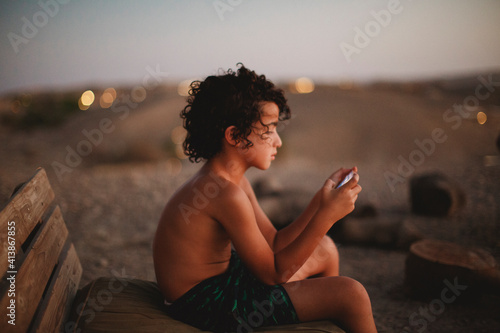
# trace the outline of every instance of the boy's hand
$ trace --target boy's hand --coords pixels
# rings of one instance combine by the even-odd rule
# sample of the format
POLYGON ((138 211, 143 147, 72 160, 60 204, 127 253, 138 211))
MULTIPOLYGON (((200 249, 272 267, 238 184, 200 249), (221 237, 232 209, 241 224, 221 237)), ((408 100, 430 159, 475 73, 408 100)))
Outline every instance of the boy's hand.
POLYGON ((362 188, 358 183, 359 179, 359 175, 357 173, 357 168, 355 167, 351 169, 347 169, 341 168, 330 176, 326 181, 321 191, 321 197, 319 210, 326 214, 331 222, 335 222, 342 218, 354 210, 355 203, 362 188), (336 189, 336 185, 351 171, 355 171, 353 178, 341 187, 336 189))
POLYGON ((358 170, 356 166, 350 169, 342 168, 334 172, 329 178, 330 179, 335 183, 334 188, 352 171, 356 174, 358 170))

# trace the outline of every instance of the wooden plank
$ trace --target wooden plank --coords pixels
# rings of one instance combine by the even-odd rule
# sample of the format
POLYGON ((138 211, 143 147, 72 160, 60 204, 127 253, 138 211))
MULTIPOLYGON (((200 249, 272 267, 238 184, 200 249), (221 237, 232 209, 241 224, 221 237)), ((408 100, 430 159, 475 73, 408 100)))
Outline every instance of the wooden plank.
POLYGON ((33 331, 42 333, 49 332, 56 332, 65 331, 63 326, 71 308, 71 304, 77 291, 82 273, 82 268, 73 244, 70 244, 69 248, 66 253, 61 254, 60 261, 57 270, 52 278, 51 285, 48 290, 38 314, 38 318, 35 323, 33 331))
MULTIPOLYGON (((16 291, 15 299, 16 309, 16 330, 23 332, 27 330, 38 306, 48 281, 53 271, 58 259, 62 248, 68 235, 68 231, 63 220, 59 206, 58 205, 46 222, 42 223, 42 226, 33 240, 33 244, 28 250, 23 264, 19 269, 15 279, 16 291)), ((5 309, 11 298, 4 294, 0 304, 0 308, 5 309)))
POLYGON ((31 179, 17 191, 7 204, 5 208, 0 211, 0 244, 3 244, 0 248, 0 270, 2 277, 9 267, 8 257, 9 248, 4 244, 11 244, 15 243, 15 253, 19 255, 19 250, 34 228, 38 223, 51 203, 54 199, 54 193, 50 186, 45 169, 39 168, 31 179))

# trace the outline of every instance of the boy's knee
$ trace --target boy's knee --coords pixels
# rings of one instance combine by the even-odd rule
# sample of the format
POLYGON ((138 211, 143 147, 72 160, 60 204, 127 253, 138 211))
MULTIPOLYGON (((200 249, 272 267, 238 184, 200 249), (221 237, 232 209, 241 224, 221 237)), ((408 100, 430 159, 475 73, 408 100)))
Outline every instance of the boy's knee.
POLYGON ((350 284, 350 289, 354 295, 355 296, 359 298, 363 298, 368 297, 368 294, 365 287, 358 281, 353 279, 351 279, 350 284))
POLYGON ((359 282, 351 278, 343 277, 345 280, 344 284, 344 289, 348 298, 350 306, 346 306, 346 310, 351 309, 354 311, 359 311, 364 308, 368 308, 371 309, 371 304, 369 296, 367 291, 365 287, 359 282))
POLYGON ((316 252, 315 254, 318 259, 333 259, 334 261, 338 261, 339 253, 338 255, 338 250, 335 244, 332 239, 328 236, 324 236, 320 242, 318 247, 316 248, 316 252))
POLYGON ((321 239, 320 244, 321 244, 326 247, 335 247, 335 245, 332 239, 327 235, 326 235, 321 239))

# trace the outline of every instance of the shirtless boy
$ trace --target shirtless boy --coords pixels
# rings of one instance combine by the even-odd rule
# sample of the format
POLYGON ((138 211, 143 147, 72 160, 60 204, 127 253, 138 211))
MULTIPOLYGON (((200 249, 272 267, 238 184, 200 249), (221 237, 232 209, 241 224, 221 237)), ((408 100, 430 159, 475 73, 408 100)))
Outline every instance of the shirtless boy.
POLYGON ((259 205, 251 185, 244 174, 248 168, 268 169, 282 143, 277 131, 278 122, 290 118, 290 111, 282 90, 275 87, 272 82, 241 65, 236 72, 230 71, 192 84, 188 104, 181 113, 187 133, 183 148, 193 162, 206 161, 202 168, 174 194, 168 202, 160 219, 153 246, 154 263, 158 284, 168 304, 167 311, 175 318, 201 329, 219 332, 242 332, 258 326, 278 325, 325 319, 331 319, 349 332, 369 333, 376 332, 369 296, 360 283, 348 277, 338 276, 338 252, 332 240, 325 235, 334 223, 352 211, 361 188, 356 168, 338 170, 329 177, 315 195, 303 213, 290 225, 277 231, 259 205), (352 170, 355 176, 337 190, 335 186, 352 170))

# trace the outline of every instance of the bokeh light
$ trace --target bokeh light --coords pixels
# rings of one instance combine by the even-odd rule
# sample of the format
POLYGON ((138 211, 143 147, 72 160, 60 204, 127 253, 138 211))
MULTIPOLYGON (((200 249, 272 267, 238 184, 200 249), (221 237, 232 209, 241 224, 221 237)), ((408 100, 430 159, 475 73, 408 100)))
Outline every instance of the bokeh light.
POLYGON ((81 110, 87 110, 93 103, 95 99, 95 95, 94 94, 91 90, 86 90, 81 96, 78 103, 81 110))
POLYGON ((183 146, 181 145, 176 145, 175 149, 175 153, 178 159, 186 159, 187 157, 187 155, 185 155, 183 146))
POLYGON ((191 83, 195 80, 191 79, 188 79, 190 80, 185 80, 179 83, 178 86, 177 91, 180 96, 185 96, 183 97, 189 96, 189 92, 191 83))
POLYGON ((166 170, 169 175, 175 176, 179 174, 182 170, 182 162, 177 158, 169 158, 166 162, 166 170))
POLYGON ((147 92, 145 88, 142 86, 137 86, 133 88, 131 92, 131 97, 132 101, 136 103, 140 103, 144 101, 145 100, 147 96, 147 92))
POLYGON ((95 96, 93 92, 91 90, 87 90, 82 94, 81 99, 82 104, 86 106, 90 106, 94 101, 95 100, 95 96))
POLYGON ((100 98, 100 106, 103 108, 107 108, 111 107, 116 98, 117 94, 115 89, 113 88, 107 88, 103 93, 100 98))
POLYGON ((296 79, 292 88, 292 92, 301 94, 305 94, 313 92, 315 88, 314 82, 310 79, 306 77, 303 77, 296 79))
POLYGON ((187 133, 183 126, 178 126, 174 128, 171 133, 171 137, 172 141, 176 144, 182 144, 184 141, 187 133))
POLYGON ((480 125, 481 125, 485 124, 487 120, 487 115, 483 112, 481 111, 477 113, 477 120, 480 125))

